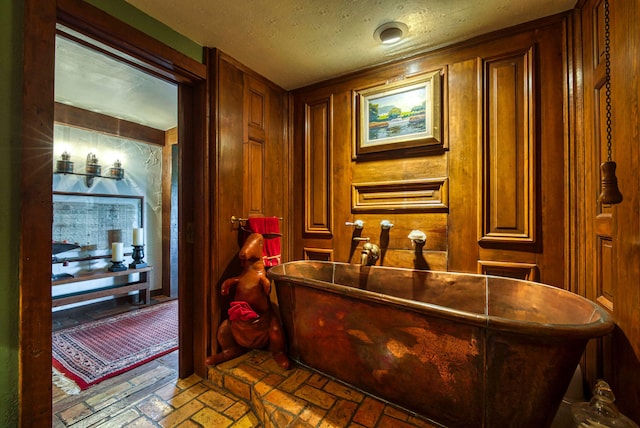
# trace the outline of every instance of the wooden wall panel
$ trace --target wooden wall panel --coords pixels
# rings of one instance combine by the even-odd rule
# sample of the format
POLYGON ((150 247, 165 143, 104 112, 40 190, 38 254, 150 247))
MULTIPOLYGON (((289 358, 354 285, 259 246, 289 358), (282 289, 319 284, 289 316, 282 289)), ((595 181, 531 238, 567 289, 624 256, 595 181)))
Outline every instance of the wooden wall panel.
POLYGON ((242 189, 244 204, 243 212, 238 216, 264 215, 264 169, 265 155, 264 151, 266 123, 265 117, 267 101, 267 90, 265 84, 250 76, 244 75, 244 120, 245 125, 244 132, 243 159, 243 185, 242 189))
POLYGON ((304 247, 304 260, 308 260, 333 261, 333 249, 318 248, 304 247))
POLYGON ((223 310, 219 287, 225 279, 238 275, 241 269, 238 253, 243 242, 244 232, 237 223, 230 222, 231 217, 246 218, 251 215, 281 217, 280 227, 283 260, 288 260, 290 256, 290 172, 291 147, 288 137, 288 95, 285 91, 221 52, 211 49, 208 63, 212 65, 212 104, 217 108, 212 114, 216 126, 212 130, 212 145, 216 150, 215 182, 211 183, 211 203, 214 211, 212 219, 214 226, 215 247, 211 253, 211 265, 218 267, 212 273, 211 307, 210 314, 211 333, 208 345, 210 354, 217 350, 217 329, 221 321, 226 315, 223 310))
POLYGON ((599 236, 597 239, 598 244, 597 249, 597 277, 596 289, 594 294, 597 301, 611 311, 614 311, 613 301, 614 301, 613 278, 613 242, 611 238, 599 236))
POLYGON ((244 208, 242 216, 247 216, 264 214, 264 163, 264 147, 263 143, 251 140, 244 143, 244 165, 245 165, 242 191, 244 196, 244 208))
POLYGON ((332 134, 332 96, 309 103, 305 107, 305 121, 306 125, 305 144, 305 178, 304 182, 305 188, 305 219, 304 230, 306 234, 323 235, 330 235, 332 231, 332 166, 331 156, 332 134))
POLYGON ((607 156, 606 130, 604 32, 605 34, 604 0, 585 0, 579 12, 581 33, 576 33, 576 41, 582 43, 583 67, 571 76, 584 83, 582 126, 585 134, 575 149, 578 156, 582 156, 583 163, 578 165, 578 180, 569 188, 579 196, 574 203, 579 214, 580 238, 576 244, 576 252, 585 271, 579 278, 578 288, 589 298, 609 309, 617 325, 612 335, 589 344, 583 367, 590 388, 598 378, 604 378, 611 386, 616 396, 616 404, 620 411, 635 421, 640 421, 640 390, 635 380, 640 372, 640 288, 637 283, 640 272, 640 225, 638 218, 640 203, 640 176, 637 172, 640 156, 638 141, 640 130, 638 75, 640 68, 640 57, 631 53, 638 52, 640 44, 640 31, 636 23, 640 20, 640 3, 632 0, 609 0, 612 122, 612 158, 617 164, 616 176, 623 200, 619 205, 609 206, 596 202, 600 189, 600 164, 607 156))
POLYGON ((478 155, 482 118, 481 91, 482 83, 481 79, 482 61, 478 58, 473 58, 449 66, 449 128, 450 146, 448 171, 450 196, 449 201, 449 215, 452 220, 448 224, 449 251, 448 256, 448 269, 461 272, 475 272, 478 256, 477 239, 478 235, 477 220, 478 193, 475 185, 478 181, 478 172, 474 162, 478 155))
POLYGON ((265 131, 267 126, 265 113, 266 105, 266 85, 260 84, 254 79, 245 77, 245 111, 247 127, 249 138, 257 141, 264 142, 265 138, 265 131))
POLYGON ((484 69, 484 135, 481 151, 481 166, 482 182, 481 186, 480 241, 535 243, 535 144, 533 53, 533 47, 523 52, 485 60, 484 69))
POLYGON ((525 280, 532 281, 536 281, 538 276, 537 273, 537 267, 535 264, 514 262, 503 262, 478 260, 478 273, 489 275, 501 276, 525 280))
POLYGON ((352 183, 352 212, 384 212, 405 211, 428 212, 437 212, 448 211, 448 178, 430 178, 428 179, 382 182, 352 183))
POLYGON ((362 244, 352 238, 363 237, 380 246, 384 255, 377 265, 439 269, 477 273, 479 261, 534 264, 540 281, 561 287, 565 286, 564 234, 565 206, 564 182, 563 51, 563 17, 559 15, 550 18, 453 46, 354 73, 294 91, 293 97, 295 105, 294 132, 301 147, 297 153, 296 195, 308 197, 310 185, 304 174, 319 167, 307 161, 309 134, 320 127, 311 124, 309 108, 322 100, 332 100, 330 135, 320 134, 331 150, 331 212, 333 227, 330 234, 310 235, 305 227, 306 217, 302 202, 295 210, 301 226, 296 236, 296 252, 303 256, 305 248, 333 249, 335 261, 358 263, 362 244), (442 104, 445 121, 443 136, 448 142, 447 149, 437 153, 417 153, 409 150, 378 153, 375 157, 352 157, 355 129, 353 92, 361 88, 376 87, 435 69, 446 69, 442 104), (482 186, 497 183, 484 181, 486 168, 481 155, 492 149, 489 165, 512 193, 511 200, 501 187, 489 188, 494 205, 490 220, 495 220, 491 236, 480 231, 488 230, 478 219, 484 202, 482 186), (438 193, 416 195, 410 183, 424 183, 446 179, 446 202, 433 211, 423 203, 430 198, 439 199, 438 193), (407 236, 415 228, 427 234, 427 244, 417 252, 407 236), (490 91, 484 79, 487 69, 494 72, 495 93, 490 91), (364 228, 358 231, 344 224, 358 219, 364 221, 364 228), (385 234, 379 224, 385 218, 395 225, 385 234), (494 124, 485 118, 486 106, 493 106, 494 124))

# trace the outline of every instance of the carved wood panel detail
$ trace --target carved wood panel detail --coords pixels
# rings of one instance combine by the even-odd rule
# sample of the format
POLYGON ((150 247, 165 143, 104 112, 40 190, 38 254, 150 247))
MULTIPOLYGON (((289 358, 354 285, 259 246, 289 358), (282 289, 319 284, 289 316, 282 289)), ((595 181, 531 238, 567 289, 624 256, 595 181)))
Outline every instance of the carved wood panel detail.
POLYGON ((244 212, 248 215, 264 214, 264 164, 265 160, 264 145, 266 141, 266 121, 265 117, 268 90, 264 84, 248 76, 245 76, 244 95, 244 118, 245 124, 244 131, 243 160, 244 164, 243 173, 243 194, 244 212))
POLYGON ((305 198, 304 215, 304 230, 305 234, 324 235, 332 235, 332 229, 332 158, 331 154, 332 138, 332 114, 333 96, 306 103, 304 108, 306 125, 304 141, 305 154, 304 189, 305 198))
POLYGON ((535 223, 536 219, 535 196, 535 123, 533 46, 524 51, 484 61, 483 114, 483 134, 480 150, 480 161, 481 183, 479 195, 481 199, 479 218, 479 241, 521 243, 535 243, 535 223))
POLYGON ((597 279, 596 300, 612 312, 614 310, 613 301, 614 296, 613 289, 613 269, 612 265, 614 261, 613 256, 613 242, 611 237, 602 236, 598 236, 597 241, 597 279))
POLYGON ((244 210, 249 214, 264 214, 263 192, 264 184, 264 144, 250 139, 244 146, 244 163, 245 167, 243 171, 245 184, 242 190, 244 197, 244 210))
POLYGON ((246 139, 250 139, 262 142, 265 142, 266 127, 267 129, 266 119, 267 89, 265 84, 245 75, 245 96, 244 105, 247 130, 248 135, 246 139))
POLYGON ((304 247, 304 259, 307 260, 333 261, 333 249, 318 248, 304 247))
POLYGON ((429 179, 379 182, 352 183, 352 212, 380 212, 403 211, 436 212, 448 212, 448 178, 431 178, 429 179))
POLYGON ((531 281, 537 281, 537 264, 513 262, 487 261, 479 260, 478 263, 478 272, 482 274, 507 277, 531 281))

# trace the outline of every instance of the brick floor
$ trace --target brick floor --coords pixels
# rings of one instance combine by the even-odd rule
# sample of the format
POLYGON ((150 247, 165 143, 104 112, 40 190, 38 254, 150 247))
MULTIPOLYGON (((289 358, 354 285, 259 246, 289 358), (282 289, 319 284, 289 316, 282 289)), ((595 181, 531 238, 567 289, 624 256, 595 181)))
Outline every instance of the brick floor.
POLYGON ((358 427, 373 428, 392 427, 396 428, 411 427, 429 428, 437 426, 414 414, 377 399, 304 367, 294 365, 291 370, 283 370, 277 365, 268 352, 254 350, 242 356, 209 369, 208 378, 216 386, 230 391, 250 404, 254 413, 263 426, 267 428, 277 428, 288 427, 297 428, 308 427, 329 428, 358 427))
MULTIPOLYGON (((426 420, 361 392, 316 372, 296 365, 290 370, 282 370, 266 351, 252 351, 236 359, 209 369, 207 379, 191 376, 185 379, 178 379, 178 355, 177 350, 116 377, 104 381, 76 395, 68 395, 54 385, 53 390, 53 428, 69 427, 78 428, 90 427, 111 428, 117 427, 244 428, 260 427, 271 428, 392 428, 433 427, 426 420)), ((102 317, 120 308, 108 307, 101 312, 83 310, 78 314, 54 314, 54 327, 60 328, 82 322, 83 318, 102 317)), ((563 403, 551 428, 565 428, 574 426, 569 413, 569 403, 563 403)))

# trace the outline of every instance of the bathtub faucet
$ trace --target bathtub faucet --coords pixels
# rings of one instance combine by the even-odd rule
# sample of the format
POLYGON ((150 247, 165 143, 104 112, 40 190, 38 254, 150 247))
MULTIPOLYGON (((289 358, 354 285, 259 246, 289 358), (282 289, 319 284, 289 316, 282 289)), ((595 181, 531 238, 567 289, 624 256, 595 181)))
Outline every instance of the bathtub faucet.
POLYGON ((380 250, 378 246, 369 242, 365 242, 362 248, 361 259, 361 265, 366 266, 371 266, 375 264, 379 257, 380 250))

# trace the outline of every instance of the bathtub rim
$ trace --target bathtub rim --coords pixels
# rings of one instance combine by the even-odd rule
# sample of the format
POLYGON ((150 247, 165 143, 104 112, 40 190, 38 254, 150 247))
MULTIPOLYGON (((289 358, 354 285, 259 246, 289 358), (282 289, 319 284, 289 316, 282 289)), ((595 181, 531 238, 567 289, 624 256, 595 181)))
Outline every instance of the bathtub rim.
MULTIPOLYGON (((286 273, 286 266, 296 264, 313 264, 332 265, 335 273, 335 266, 342 265, 348 266, 353 264, 342 262, 315 260, 293 260, 270 268, 267 272, 267 277, 275 282, 278 288, 278 281, 300 283, 305 286, 336 294, 363 298, 379 303, 392 303, 412 311, 426 314, 442 319, 452 320, 485 329, 529 336, 541 336, 549 339, 556 338, 563 341, 569 338, 578 339, 589 339, 603 336, 611 332, 615 326, 612 318, 607 310, 595 302, 570 291, 554 286, 537 282, 483 274, 428 270, 419 270, 423 272, 445 273, 457 276, 471 276, 485 279, 487 284, 491 277, 503 281, 523 283, 536 287, 543 287, 548 289, 552 292, 585 302, 594 309, 590 318, 594 321, 578 324, 552 324, 510 319, 487 314, 487 306, 485 302, 485 313, 481 314, 458 310, 430 303, 416 301, 340 284, 331 283, 311 278, 301 277, 289 277, 286 273)), ((410 268, 383 266, 364 266, 358 265, 361 269, 418 271, 410 268)))

